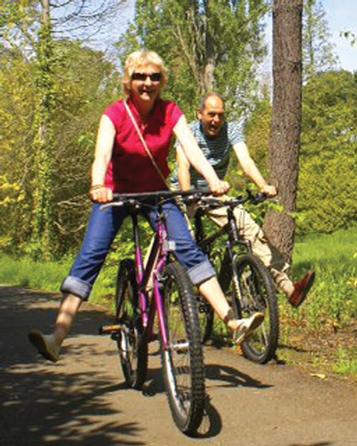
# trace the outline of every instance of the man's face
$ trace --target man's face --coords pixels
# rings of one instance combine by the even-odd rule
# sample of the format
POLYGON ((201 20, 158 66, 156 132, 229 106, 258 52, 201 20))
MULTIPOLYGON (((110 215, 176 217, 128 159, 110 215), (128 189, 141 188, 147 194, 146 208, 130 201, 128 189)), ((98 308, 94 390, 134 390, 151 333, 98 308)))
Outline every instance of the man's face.
POLYGON ((203 109, 198 111, 198 117, 201 122, 205 135, 210 138, 214 138, 218 137, 221 129, 225 121, 225 117, 224 104, 220 98, 216 96, 209 96, 206 101, 203 109))

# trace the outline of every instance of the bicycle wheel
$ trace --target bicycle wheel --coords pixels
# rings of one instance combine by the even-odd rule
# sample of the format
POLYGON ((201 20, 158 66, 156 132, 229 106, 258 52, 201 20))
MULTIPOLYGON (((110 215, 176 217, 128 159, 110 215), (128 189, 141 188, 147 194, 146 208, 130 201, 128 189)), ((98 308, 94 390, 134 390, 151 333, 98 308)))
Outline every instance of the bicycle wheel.
POLYGON ((244 355, 249 359, 255 362, 262 364, 266 363, 274 357, 278 345, 279 329, 279 316, 277 299, 274 286, 269 272, 259 259, 250 254, 244 256, 234 258, 232 265, 236 272, 238 280, 238 284, 232 284, 234 289, 234 303, 233 307, 238 317, 248 317, 255 312, 263 312, 265 316, 264 322, 247 340, 242 343, 241 347, 244 355))
POLYGON ((117 279, 117 283, 115 296, 116 312, 115 322, 123 326, 123 328, 119 333, 115 335, 119 352, 120 360, 125 379, 128 386, 133 388, 140 389, 146 378, 148 358, 148 346, 146 341, 143 336, 143 330, 138 303, 138 295, 135 277, 135 265, 132 259, 125 259, 120 264, 117 279))
POLYGON ((184 433, 191 436, 195 435, 203 416, 205 398, 204 365, 198 317, 197 302, 194 296, 192 284, 187 274, 179 264, 171 263, 166 268, 163 275, 164 281, 163 291, 165 302, 165 323, 169 347, 165 349, 161 338, 162 346, 161 350, 162 354, 163 375, 170 408, 176 425, 184 433))

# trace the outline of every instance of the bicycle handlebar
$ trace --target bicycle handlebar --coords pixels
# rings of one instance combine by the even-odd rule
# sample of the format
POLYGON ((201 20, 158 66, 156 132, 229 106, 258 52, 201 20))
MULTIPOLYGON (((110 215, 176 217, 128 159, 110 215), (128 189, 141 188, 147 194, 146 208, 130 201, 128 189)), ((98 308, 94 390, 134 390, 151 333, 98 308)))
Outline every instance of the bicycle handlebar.
POLYGON ((187 197, 194 196, 198 198, 205 196, 212 195, 211 191, 207 189, 202 190, 200 189, 193 189, 188 191, 177 190, 173 191, 167 190, 151 192, 135 193, 123 193, 125 194, 117 193, 113 194, 113 201, 118 201, 137 200, 139 201, 167 199, 178 197, 187 197))
POLYGON ((167 190, 151 192, 135 193, 117 193, 113 194, 113 201, 102 205, 102 210, 108 207, 128 205, 139 207, 143 204, 147 203, 151 205, 155 204, 175 198, 181 198, 183 202, 191 203, 193 202, 197 202, 204 197, 212 195, 211 191, 207 189, 193 189, 188 191, 183 191, 179 190, 173 191, 167 190))
POLYGON ((208 197, 204 196, 200 198, 199 203, 200 207, 205 208, 218 208, 226 206, 233 208, 239 205, 242 205, 248 201, 254 204, 258 204, 268 199, 268 196, 264 193, 259 193, 255 195, 248 190, 246 196, 240 196, 228 199, 229 200, 223 200, 219 198, 213 197, 208 197))
POLYGON ((113 194, 113 201, 102 205, 102 209, 114 206, 122 206, 128 204, 134 206, 139 206, 147 202, 153 202, 157 204, 163 201, 169 200, 173 198, 181 198, 184 203, 189 204, 198 203, 202 207, 217 208, 225 206, 228 206, 232 208, 245 203, 249 201, 255 204, 261 203, 268 198, 266 194, 261 193, 254 195, 248 190, 246 197, 239 196, 228 200, 224 200, 212 196, 212 192, 208 189, 192 189, 187 191, 178 190, 174 191, 167 190, 151 192, 133 193, 117 193, 113 194))

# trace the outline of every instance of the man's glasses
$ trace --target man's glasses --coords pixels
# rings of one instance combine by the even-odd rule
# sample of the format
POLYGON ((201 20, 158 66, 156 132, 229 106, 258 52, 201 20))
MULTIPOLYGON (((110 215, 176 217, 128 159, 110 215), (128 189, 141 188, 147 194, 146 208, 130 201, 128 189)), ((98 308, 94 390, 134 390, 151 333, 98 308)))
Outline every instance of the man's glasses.
POLYGON ((131 75, 131 80, 141 81, 145 81, 148 76, 152 82, 159 82, 161 79, 161 73, 150 73, 152 74, 135 72, 131 75))

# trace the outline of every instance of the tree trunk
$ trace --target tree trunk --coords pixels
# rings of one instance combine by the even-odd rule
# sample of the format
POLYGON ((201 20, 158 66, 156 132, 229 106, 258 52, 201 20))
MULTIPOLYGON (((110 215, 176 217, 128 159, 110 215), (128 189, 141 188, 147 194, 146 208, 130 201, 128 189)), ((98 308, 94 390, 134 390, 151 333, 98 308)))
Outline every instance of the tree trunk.
POLYGON ((55 107, 52 76, 53 48, 49 0, 42 0, 42 7, 41 28, 39 32, 39 39, 37 53, 36 85, 38 90, 34 124, 36 131, 33 147, 35 152, 35 175, 33 181, 33 208, 32 231, 32 242, 31 253, 35 259, 49 260, 55 250, 54 206, 53 189, 54 154, 53 148, 52 114, 55 107))
POLYGON ((271 182, 278 187, 278 197, 285 210, 281 213, 270 211, 266 218, 264 228, 271 243, 279 249, 287 261, 291 261, 295 234, 295 222, 290 214, 296 210, 296 203, 298 176, 301 120, 302 62, 302 20, 303 0, 274 0, 273 9, 273 104, 272 131, 269 150, 269 157, 271 177, 271 182))
MULTIPOLYGON (((204 29, 203 38, 203 52, 201 62, 200 73, 201 71, 200 80, 200 90, 201 96, 205 95, 209 92, 214 91, 215 81, 215 75, 214 75, 216 64, 215 56, 214 39, 211 32, 211 15, 210 10, 211 4, 211 0, 206 0, 205 5, 204 29)), ((200 65, 199 60, 200 59, 198 56, 197 61, 198 66, 200 65)), ((198 13, 198 3, 196 7, 198 13)))
POLYGON ((214 89, 215 79, 214 75, 215 67, 215 57, 214 40, 212 36, 211 29, 210 1, 207 0, 206 5, 206 21, 205 46, 205 56, 204 77, 203 75, 204 81, 205 94, 206 94, 214 89))

